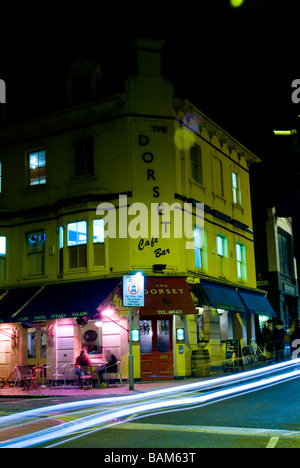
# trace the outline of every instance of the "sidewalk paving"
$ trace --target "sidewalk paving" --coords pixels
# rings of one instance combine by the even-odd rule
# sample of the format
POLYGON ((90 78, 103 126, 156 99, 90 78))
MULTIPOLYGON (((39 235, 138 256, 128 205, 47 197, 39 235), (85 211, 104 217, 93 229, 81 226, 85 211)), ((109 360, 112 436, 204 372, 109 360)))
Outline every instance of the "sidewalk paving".
POLYGON ((61 385, 53 387, 49 387, 27 390, 23 390, 23 388, 10 388, 6 387, 0 390, 0 398, 37 398, 60 397, 76 397, 97 398, 117 396, 125 396, 148 392, 160 389, 178 386, 182 386, 188 383, 193 383, 215 377, 210 375, 209 377, 191 378, 184 380, 158 381, 150 382, 135 382, 134 386, 134 390, 130 390, 128 382, 124 382, 123 386, 111 385, 105 388, 92 388, 88 387, 82 389, 71 385, 67 386, 61 385))
POLYGON ((220 377, 228 375, 243 375, 244 372, 254 370, 263 367, 267 367, 275 362, 271 361, 258 361, 254 363, 244 365, 244 370, 241 368, 232 373, 226 373, 224 368, 215 372, 211 372, 208 376, 198 377, 189 377, 177 380, 152 381, 146 382, 134 382, 134 390, 129 390, 129 384, 127 380, 123 380, 123 386, 117 385, 111 385, 105 388, 92 388, 88 387, 84 390, 73 385, 66 386, 62 385, 51 387, 39 387, 38 389, 24 390, 18 387, 14 388, 10 387, 0 388, 0 398, 49 398, 53 397, 96 398, 133 395, 176 386, 178 387, 186 385, 214 379, 220 377))
MULTIPOLYGON (((23 388, 11 388, 7 387, 0 389, 0 398, 35 398, 68 397, 103 398, 101 397, 124 396, 138 394, 176 386, 178 387, 190 384, 214 379, 215 378, 230 375, 225 373, 223 369, 222 370, 212 373, 208 376, 198 377, 191 377, 180 380, 154 381, 148 382, 134 382, 134 390, 130 390, 128 381, 124 381, 123 386, 112 385, 105 388, 90 388, 82 389, 70 385, 66 387, 62 385, 28 390, 23 390, 23 388)), ((258 367, 265 367, 267 363, 258 362, 251 366, 246 364, 245 371, 256 369, 258 367)), ((244 371, 240 370, 234 373, 242 375, 244 371)))

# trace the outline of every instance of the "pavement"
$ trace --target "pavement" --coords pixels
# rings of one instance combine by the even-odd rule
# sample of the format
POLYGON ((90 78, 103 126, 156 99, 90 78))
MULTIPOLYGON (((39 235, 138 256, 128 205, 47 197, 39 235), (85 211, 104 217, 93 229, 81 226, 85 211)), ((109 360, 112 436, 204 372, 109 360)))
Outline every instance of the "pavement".
POLYGON ((59 385, 52 387, 40 387, 37 389, 23 390, 23 388, 15 387, 16 388, 7 387, 0 389, 0 398, 38 398, 61 397, 76 397, 97 398, 117 396, 125 396, 148 392, 160 389, 184 385, 188 383, 198 382, 204 380, 215 377, 213 374, 212 376, 196 378, 190 378, 182 380, 161 381, 145 382, 135 382, 133 391, 129 389, 129 383, 125 381, 122 386, 118 385, 110 385, 109 387, 101 388, 95 388, 85 387, 82 389, 72 385, 59 385))
MULTIPOLYGON (((128 381, 123 381, 123 386, 117 385, 111 385, 105 388, 87 387, 82 389, 73 385, 63 385, 39 387, 38 389, 33 388, 29 390, 25 390, 21 387, 5 387, 0 389, 0 398, 47 398, 52 397, 97 398, 117 396, 124 396, 138 394, 166 388, 183 386, 187 384, 198 383, 203 381, 212 380, 215 378, 224 376, 230 374, 225 374, 224 370, 220 370, 207 376, 199 377, 190 377, 185 379, 161 381, 141 382, 134 382, 134 390, 130 390, 128 381)), ((259 362, 252 365, 247 365, 244 367, 245 371, 251 370, 258 367, 266 366, 266 363, 259 362)), ((238 373, 242 375, 243 371, 239 370, 238 373)))

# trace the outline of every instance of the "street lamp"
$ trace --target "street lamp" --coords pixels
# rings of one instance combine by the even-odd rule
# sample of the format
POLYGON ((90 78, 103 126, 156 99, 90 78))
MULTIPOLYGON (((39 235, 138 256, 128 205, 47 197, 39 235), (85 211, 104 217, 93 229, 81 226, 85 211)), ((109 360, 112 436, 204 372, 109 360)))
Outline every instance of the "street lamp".
POLYGON ((297 130, 293 129, 295 130, 275 130, 273 131, 275 135, 280 136, 286 136, 297 135, 297 130))

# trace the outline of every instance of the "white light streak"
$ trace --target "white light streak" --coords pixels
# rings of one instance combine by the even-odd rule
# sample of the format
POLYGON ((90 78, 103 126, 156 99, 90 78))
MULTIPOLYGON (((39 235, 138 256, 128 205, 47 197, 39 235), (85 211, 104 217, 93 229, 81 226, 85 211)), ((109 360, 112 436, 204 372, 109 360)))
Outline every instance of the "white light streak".
MULTIPOLYGON (((296 378, 300 377, 300 370, 296 370, 288 373, 266 378, 262 380, 249 383, 234 387, 211 392, 197 397, 188 397, 141 404, 105 412, 105 414, 91 416, 67 423, 60 426, 41 431, 0 444, 0 448, 23 448, 38 445, 73 434, 79 431, 83 431, 95 426, 100 425, 112 419, 123 418, 136 413, 145 413, 155 410, 171 408, 179 408, 183 406, 204 404, 216 400, 225 399, 256 390, 258 390, 296 378)), ((150 394, 158 393, 159 391, 146 393, 148 398, 150 394)), ((55 405, 56 411, 63 405, 55 405)), ((195 384, 191 384, 184 387, 190 387, 195 384)), ((278 365, 269 367, 277 368, 278 365)), ((223 378, 222 381, 230 379, 223 378)), ((106 401, 112 399, 105 399, 106 401)))

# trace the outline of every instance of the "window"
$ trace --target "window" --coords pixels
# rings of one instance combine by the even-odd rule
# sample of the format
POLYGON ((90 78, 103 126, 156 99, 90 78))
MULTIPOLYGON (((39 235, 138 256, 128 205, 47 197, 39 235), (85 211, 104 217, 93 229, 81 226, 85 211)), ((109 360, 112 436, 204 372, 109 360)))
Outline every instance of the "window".
POLYGON ((75 268, 86 267, 87 265, 87 254, 86 250, 87 240, 87 225, 86 221, 81 221, 68 224, 67 229, 67 242, 69 254, 69 269, 75 268))
POLYGON ((225 276, 224 271, 224 258, 227 257, 227 239, 223 236, 218 234, 217 237, 217 249, 218 269, 218 274, 221 276, 225 276))
POLYGON ((214 194, 218 195, 222 197, 224 196, 223 181, 223 174, 222 161, 215 157, 212 158, 213 172, 213 186, 214 194))
POLYGON ((97 266, 101 266, 105 264, 105 260, 104 229, 104 220, 102 219, 96 219, 98 220, 93 220, 93 235, 94 257, 94 265, 97 266))
POLYGON ((232 188, 233 202, 239 205, 241 205, 241 193, 239 185, 239 178, 237 173, 236 172, 232 172, 232 188))
POLYGON ((6 237, 4 236, 0 236, 0 280, 4 280, 6 277, 6 237))
POLYGON ((64 235, 64 229, 61 225, 59 228, 59 266, 59 272, 62 273, 63 271, 63 261, 64 235))
POLYGON ((289 234, 278 228, 278 242, 279 254, 280 272, 285 275, 292 277, 294 273, 293 270, 293 257, 292 238, 289 234))
POLYGON ((2 163, 0 160, 0 193, 2 193, 2 163))
POLYGON ((195 255, 195 265, 197 268, 201 268, 203 267, 202 248, 203 250, 202 231, 200 228, 195 228, 194 231, 194 235, 195 255))
POLYGON ((203 185, 202 161, 202 154, 201 147, 198 145, 193 145, 190 150, 191 164, 191 173, 192 179, 193 179, 200 184, 203 185))
POLYGON ((92 137, 78 141, 74 145, 75 170, 75 176, 89 175, 93 175, 94 171, 94 151, 93 138, 92 137))
POLYGON ((45 270, 45 242, 46 236, 44 232, 37 232, 33 233, 28 233, 26 237, 27 243, 28 268, 28 274, 44 274, 45 270))
POLYGON ((247 277, 246 266, 246 258, 245 247, 244 245, 240 243, 236 243, 236 251, 237 269, 237 273, 238 279, 243 280, 241 281, 246 281, 247 277))
POLYGON ((39 151, 29 152, 29 172, 30 186, 42 185, 46 183, 46 153, 44 149, 39 151))

